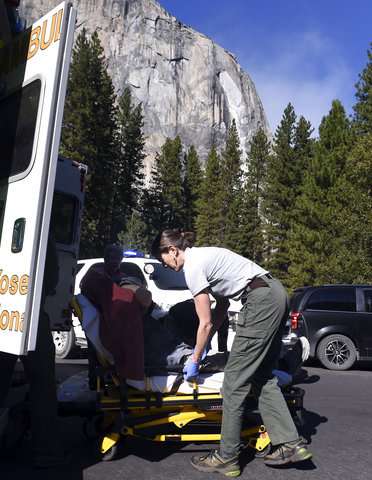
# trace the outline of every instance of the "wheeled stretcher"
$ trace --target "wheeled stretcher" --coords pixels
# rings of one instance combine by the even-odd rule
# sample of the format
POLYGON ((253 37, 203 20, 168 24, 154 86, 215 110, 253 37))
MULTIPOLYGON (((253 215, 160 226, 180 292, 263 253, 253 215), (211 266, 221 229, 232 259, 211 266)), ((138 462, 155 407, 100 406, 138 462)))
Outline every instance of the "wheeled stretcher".
MULTIPOLYGON (((95 378, 93 395, 96 411, 86 429, 99 435, 102 460, 111 460, 116 457, 121 439, 125 437, 136 437, 159 442, 201 442, 206 443, 219 441, 222 416, 222 408, 223 398, 221 392, 224 372, 205 372, 199 375, 198 383, 184 382, 182 372, 154 371, 146 368, 146 375, 143 381, 120 380, 113 365, 96 350, 90 356, 90 362, 95 362, 95 378)), ((255 450, 258 455, 269 450, 270 438, 258 415, 256 399, 252 396, 247 398, 242 434, 242 442, 255 450)), ((301 423, 304 391, 296 387, 288 387, 283 390, 286 401, 294 419, 301 423)), ((81 321, 82 311, 75 297, 71 305, 81 321)))

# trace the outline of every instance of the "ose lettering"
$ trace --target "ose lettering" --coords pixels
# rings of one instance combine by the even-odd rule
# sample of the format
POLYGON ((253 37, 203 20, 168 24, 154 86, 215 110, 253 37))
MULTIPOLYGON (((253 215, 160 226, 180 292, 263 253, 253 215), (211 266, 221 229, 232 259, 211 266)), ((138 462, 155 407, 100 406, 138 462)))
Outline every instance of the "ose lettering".
POLYGON ((2 275, 3 270, 0 269, 0 294, 3 295, 9 293, 12 295, 16 295, 18 293, 25 296, 28 292, 29 276, 25 274, 19 278, 18 275, 12 275, 9 280, 9 275, 2 275))

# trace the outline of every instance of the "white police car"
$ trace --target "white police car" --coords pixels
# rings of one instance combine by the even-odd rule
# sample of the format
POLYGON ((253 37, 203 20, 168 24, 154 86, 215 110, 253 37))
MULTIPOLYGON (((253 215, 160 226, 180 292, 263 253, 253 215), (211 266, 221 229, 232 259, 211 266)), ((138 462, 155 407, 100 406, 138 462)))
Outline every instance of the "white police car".
MULTIPOLYGON (((187 287, 183 272, 176 272, 171 269, 165 267, 156 259, 139 256, 137 252, 127 251, 123 259, 121 268, 123 272, 131 276, 140 278, 147 289, 151 291, 154 302, 163 310, 167 311, 174 305, 193 297, 187 287)), ((86 338, 79 321, 76 317, 72 317, 73 327, 70 331, 58 331, 52 332, 56 350, 56 357, 62 359, 67 358, 76 352, 77 348, 87 348, 87 343, 86 338)), ((235 301, 231 300, 228 313, 230 326, 227 342, 228 349, 230 351, 235 334, 235 328, 238 315, 242 305, 240 301, 235 301)), ((103 264, 103 258, 78 260, 77 273, 75 281, 75 294, 80 293, 80 281, 92 265, 103 264)), ((282 338, 283 347, 290 348, 297 338, 295 334, 291 333, 289 326, 285 332, 282 338)), ((212 348, 217 351, 217 334, 212 340, 212 348)), ((211 296, 212 307, 213 309, 214 300, 211 296)))
MULTIPOLYGON (((183 272, 176 272, 163 266, 158 260, 151 258, 140 257, 132 252, 125 252, 125 256, 122 261, 121 270, 130 276, 134 276, 140 278, 147 289, 151 291, 154 302, 167 312, 173 305, 193 297, 187 287, 183 272)), ((52 332, 56 350, 56 357, 62 359, 72 355, 78 347, 86 348, 87 343, 85 335, 77 318, 73 316, 73 328, 69 331, 60 331, 52 332)), ((95 258, 93 259, 84 259, 78 261, 75 283, 75 294, 80 293, 80 282, 91 266, 96 265, 103 264, 103 258, 95 258)))

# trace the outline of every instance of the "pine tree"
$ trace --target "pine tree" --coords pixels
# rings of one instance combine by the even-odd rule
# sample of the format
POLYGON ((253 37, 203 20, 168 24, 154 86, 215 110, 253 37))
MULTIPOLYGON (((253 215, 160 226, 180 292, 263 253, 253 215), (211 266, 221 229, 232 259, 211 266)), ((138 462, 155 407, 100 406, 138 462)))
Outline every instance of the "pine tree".
POLYGON ((288 236, 292 225, 296 220, 293 209, 294 204, 301 191, 304 175, 312 154, 311 125, 302 116, 297 123, 293 106, 289 103, 284 112, 281 122, 276 130, 273 147, 273 153, 269 158, 263 207, 266 224, 265 229, 266 233, 267 251, 265 255, 267 268, 286 283, 288 282, 289 254, 288 236))
POLYGON ((354 283, 370 283, 372 279, 371 275, 372 253, 372 184, 371 180, 372 176, 372 133, 357 137, 346 161, 344 178, 341 186, 339 195, 344 207, 338 220, 344 227, 346 248, 352 260, 347 271, 354 283))
POLYGON ((149 183, 142 193, 139 204, 139 210, 141 218, 145 225, 145 230, 144 235, 147 246, 146 250, 150 251, 152 242, 155 237, 165 223, 165 220, 163 216, 163 207, 164 203, 161 188, 161 183, 158 172, 157 166, 159 155, 157 155, 151 170, 149 183))
POLYGON ((144 194, 142 204, 142 211, 144 216, 144 220, 148 225, 148 236, 154 235, 160 230, 167 228, 172 228, 183 227, 185 220, 185 216, 183 194, 182 163, 181 159, 182 151, 182 144, 178 136, 174 140, 167 138, 161 149, 160 153, 156 155, 153 167, 151 173, 151 179, 149 187, 144 194))
POLYGON ((226 247, 235 250, 241 236, 239 228, 240 224, 241 200, 241 183, 242 179, 240 143, 235 121, 234 119, 228 131, 225 149, 222 153, 221 166, 221 179, 223 183, 223 192, 221 206, 221 215, 224 221, 221 227, 221 237, 222 245, 226 247))
POLYGON ((82 223, 80 252, 84 256, 90 256, 101 255, 104 247, 111 240, 112 197, 113 181, 113 168, 117 150, 117 145, 115 139, 116 130, 115 115, 115 96, 112 82, 107 72, 106 62, 97 32, 93 33, 92 38, 88 38, 84 28, 77 38, 70 70, 68 88, 64 114, 61 147, 61 154, 88 165, 88 171, 84 214, 82 223))
POLYGON ((302 183, 306 169, 314 153, 314 148, 315 140, 311 138, 314 130, 310 122, 306 120, 302 115, 296 125, 294 140, 294 155, 295 161, 293 165, 292 176, 292 183, 295 187, 298 193, 302 183))
POLYGON ((213 146, 208 156, 200 188, 200 197, 197 203, 197 208, 198 214, 196 220, 197 245, 201 246, 221 246, 221 228, 223 221, 221 207, 224 191, 222 182, 221 165, 221 161, 214 146, 213 146))
POLYGON ((370 266, 372 262, 372 238, 371 234, 372 228, 372 154, 372 44, 367 53, 368 59, 367 65, 359 76, 359 80, 356 86, 356 95, 357 101, 354 107, 353 127, 356 134, 354 145, 346 161, 345 191, 349 193, 343 197, 349 206, 349 211, 342 219, 348 219, 348 243, 350 251, 354 253, 356 257, 350 269, 356 281, 368 283, 371 281, 370 266))
POLYGON ((357 102, 354 107, 355 117, 354 119, 357 130, 360 134, 365 134, 369 133, 372 134, 372 42, 371 44, 371 48, 367 51, 368 59, 367 65, 359 76, 359 80, 356 85, 356 94, 357 102))
POLYGON ((261 127, 251 139, 245 167, 244 180, 241 199, 241 214, 240 237, 239 242, 236 247, 236 251, 258 263, 262 263, 264 251, 264 229, 261 210, 267 171, 267 166, 270 153, 270 143, 263 129, 261 127))
POLYGON ((160 228, 173 228, 183 226, 184 222, 183 191, 182 166, 182 146, 180 138, 178 136, 173 140, 167 139, 161 149, 160 155, 157 159, 157 166, 163 201, 163 223, 160 228))
POLYGON ((347 245, 347 226, 342 219, 348 209, 343 197, 347 194, 345 187, 345 162, 352 143, 351 128, 343 107, 339 101, 334 101, 328 116, 324 117, 319 128, 320 137, 315 147, 314 156, 306 174, 301 193, 295 204, 296 220, 292 225, 289 246, 290 265, 289 270, 289 284, 293 287, 303 285, 311 285, 317 283, 331 283, 343 281, 347 276, 347 270, 350 266, 350 257, 347 245))
POLYGON ((267 183, 265 188, 264 211, 265 218, 267 222, 266 229, 268 248, 266 264, 267 268, 280 278, 285 279, 288 267, 288 262, 287 253, 284 249, 284 244, 289 226, 288 212, 291 205, 292 196, 291 193, 291 183, 289 173, 289 169, 294 163, 294 153, 293 148, 295 135, 296 115, 292 105, 289 103, 284 111, 282 119, 276 131, 274 140, 273 153, 270 158, 267 175, 267 183))
POLYGON ((118 236, 118 240, 125 249, 138 249, 147 252, 149 249, 150 238, 149 240, 148 235, 147 225, 143 222, 142 216, 140 212, 136 210, 132 210, 131 216, 127 219, 126 230, 121 232, 118 236))
POLYGON ((120 231, 122 236, 126 226, 127 219, 131 218, 133 210, 138 208, 139 199, 144 182, 144 160, 145 156, 144 151, 145 142, 143 132, 143 117, 141 104, 133 105, 132 96, 129 88, 126 88, 120 98, 118 106, 118 134, 119 154, 115 165, 113 215, 112 241, 115 242, 116 236, 120 231))
POLYGON ((195 231, 197 212, 197 204, 200 194, 200 189, 202 178, 202 172, 198 156, 194 146, 191 146, 185 155, 184 166, 184 180, 183 184, 184 198, 184 206, 185 216, 184 229, 195 231))

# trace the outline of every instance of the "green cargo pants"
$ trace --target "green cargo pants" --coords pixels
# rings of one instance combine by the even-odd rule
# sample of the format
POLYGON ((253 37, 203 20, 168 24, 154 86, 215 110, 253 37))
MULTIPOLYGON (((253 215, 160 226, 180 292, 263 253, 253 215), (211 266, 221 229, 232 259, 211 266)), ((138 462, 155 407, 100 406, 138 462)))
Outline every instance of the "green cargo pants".
POLYGON ((249 291, 246 302, 239 315, 236 335, 225 370, 223 389, 223 414, 221 436, 220 453, 222 457, 229 458, 238 455, 240 448, 242 423, 246 398, 248 394, 253 393, 258 399, 258 407, 263 420, 273 445, 289 442, 298 439, 298 433, 290 414, 287 405, 275 378, 272 373, 280 354, 282 331, 287 318, 288 310, 288 299, 284 288, 278 280, 270 278, 262 277, 269 287, 262 287, 249 291))

